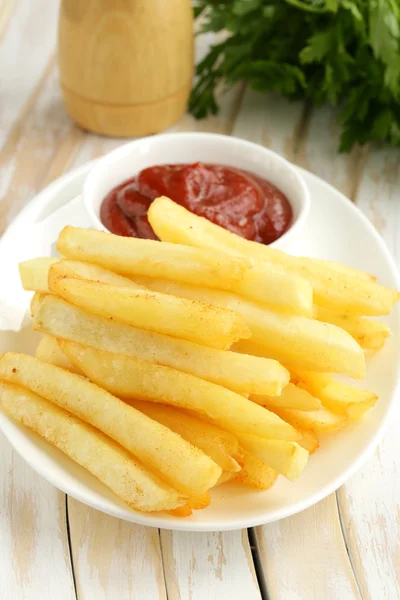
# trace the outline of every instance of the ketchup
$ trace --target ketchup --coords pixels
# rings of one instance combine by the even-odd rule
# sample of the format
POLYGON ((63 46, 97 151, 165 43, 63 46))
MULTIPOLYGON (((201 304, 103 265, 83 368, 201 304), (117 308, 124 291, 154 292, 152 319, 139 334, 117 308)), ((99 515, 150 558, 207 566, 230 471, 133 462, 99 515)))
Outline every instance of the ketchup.
POLYGON ((118 235, 152 239, 158 239, 148 222, 147 211, 152 201, 159 196, 165 195, 194 213, 207 219, 249 240, 265 244, 269 244, 279 238, 290 226, 292 219, 292 209, 286 196, 271 183, 249 172, 232 167, 212 164, 195 163, 191 164, 161 165, 147 168, 134 177, 114 188, 103 201, 100 215, 102 223, 112 232, 118 235))

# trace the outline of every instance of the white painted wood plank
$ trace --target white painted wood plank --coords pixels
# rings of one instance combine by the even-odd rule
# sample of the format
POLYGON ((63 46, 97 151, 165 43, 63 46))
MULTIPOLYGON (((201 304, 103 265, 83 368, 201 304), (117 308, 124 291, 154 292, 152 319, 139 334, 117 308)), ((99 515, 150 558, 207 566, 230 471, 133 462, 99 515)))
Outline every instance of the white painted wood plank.
POLYGON ((0 466, 0 597, 4 600, 75 600, 75 595, 68 547, 65 508, 65 496, 54 488, 38 475, 20 458, 14 452, 1 433, 0 436, 1 461, 0 466))
MULTIPOLYGON (((336 505, 336 497, 332 495, 313 508, 293 517, 257 529, 258 547, 270 600, 334 599, 339 598, 349 599, 358 598, 357 588, 350 563, 347 558, 336 505), (334 593, 339 581, 340 594, 334 593), (334 563, 334 568, 326 568, 330 561, 334 563), (299 560, 300 556, 308 557, 306 561, 299 560)), ((337 154, 339 130, 333 113, 324 109, 307 116, 305 123, 301 121, 304 112, 301 103, 291 104, 273 96, 265 96, 250 91, 246 93, 242 107, 233 129, 233 134, 263 144, 316 174, 325 178, 332 184, 340 187, 345 191, 351 188, 350 169, 347 164, 356 158, 337 154), (344 178, 341 174, 343 170, 348 174, 344 178)))
POLYGON ((243 600, 261 600, 261 597, 255 572, 246 530, 242 531, 207 533, 173 532, 163 530, 161 534, 161 541, 164 564, 164 569, 168 600, 243 600))
MULTIPOLYGON (((4 436, 0 434, 0 597, 5 599, 26 600, 49 599, 72 600, 75 596, 68 546, 65 509, 65 496, 41 478, 14 453, 4 436)), ((49 3, 44 0, 33 2, 8 3, 10 20, 6 24, 4 17, 0 40, 1 103, 0 120, 0 145, 3 149, 0 155, 0 197, 8 197, 9 185, 16 174, 20 179, 22 187, 26 183, 25 192, 27 198, 35 190, 30 187, 31 177, 43 135, 35 135, 35 142, 24 146, 25 160, 14 160, 15 154, 25 118, 35 101, 55 43, 55 27, 58 2, 49 3)), ((0 202, 0 221, 5 220, 12 203, 0 202)), ((47 123, 43 120, 41 128, 45 140, 47 123)))
POLYGON ((291 103, 276 95, 272 94, 266 95, 257 93, 248 88, 245 93, 241 107, 232 132, 236 136, 260 144, 276 152, 291 161, 293 160, 304 112, 304 106, 302 102, 295 102, 291 103))
POLYGON ((297 515, 263 527, 256 528, 256 535, 261 560, 264 567, 268 597, 273 600, 362 600, 350 566, 339 522, 336 500, 334 494, 325 500, 297 515))
MULTIPOLYGON (((353 564, 360 586, 364 600, 390 600, 400 598, 400 445, 399 441, 400 419, 400 406, 398 405, 390 420, 390 424, 379 447, 374 455, 361 470, 354 475, 338 492, 339 506, 349 549, 353 564)), ((400 224, 400 163, 398 150, 373 151, 367 159, 356 200, 358 206, 369 218, 384 238, 398 265, 400 265, 400 244, 399 240, 400 224)))
POLYGON ((111 599, 132 600, 140 599, 147 600, 166 600, 166 596, 159 533, 156 528, 148 528, 123 521, 91 509, 75 500, 68 498, 71 546, 78 598, 86 600, 107 600, 111 599))
POLYGON ((64 111, 60 92, 56 65, 52 62, 47 75, 43 81, 34 103, 19 124, 18 131, 13 134, 0 154, 0 214, 0 230, 10 223, 19 211, 40 189, 62 139, 68 136, 74 127, 64 111))
POLYGON ((335 187, 348 197, 353 198, 358 178, 358 169, 361 157, 360 151, 356 149, 349 154, 339 153, 338 149, 339 145, 340 129, 337 118, 337 112, 328 107, 322 107, 314 110, 306 121, 302 137, 297 150, 295 160, 296 164, 317 175, 335 187))
POLYGON ((15 126, 47 65, 50 57, 55 50, 57 30, 57 19, 59 0, 35 0, 34 2, 26 1, 21 1, 17 3, 9 23, 0 41, 0 71, 1 75, 0 84, 1 109, 0 114, 0 148, 4 145, 11 127, 15 126))

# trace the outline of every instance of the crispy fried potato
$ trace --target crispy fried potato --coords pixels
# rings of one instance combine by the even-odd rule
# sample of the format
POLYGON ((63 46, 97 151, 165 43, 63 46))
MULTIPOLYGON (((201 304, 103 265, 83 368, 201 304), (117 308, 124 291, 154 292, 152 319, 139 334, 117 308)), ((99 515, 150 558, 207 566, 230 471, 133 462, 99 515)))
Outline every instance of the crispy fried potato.
MULTIPOLYGON (((313 313, 313 293, 312 288, 308 281, 301 277, 280 272, 277 272, 267 268, 261 264, 256 264, 246 271, 241 281, 231 286, 232 292, 256 302, 269 305, 279 312, 286 312, 292 314, 304 315, 311 317, 313 313)), ((228 289, 220 286, 219 289, 228 289)), ((207 287, 211 287, 206 283, 207 287)))
POLYGON ((251 400, 262 406, 271 406, 297 409, 305 411, 317 410, 321 407, 321 403, 319 399, 313 396, 307 391, 291 383, 289 383, 282 391, 281 395, 277 396, 253 395, 249 396, 251 400))
POLYGON ((51 291, 59 295, 68 301, 98 316, 115 320, 130 325, 184 339, 219 349, 227 349, 233 342, 251 335, 244 319, 241 315, 232 310, 209 304, 150 291, 137 290, 121 286, 115 286, 54 275, 51 267, 49 275, 49 284, 51 291))
POLYGON ((48 273, 51 265, 58 262, 58 258, 43 257, 41 258, 36 258, 19 263, 19 272, 22 285, 25 290, 43 293, 49 293, 48 282, 48 273))
POLYGON ((336 381, 331 381, 320 394, 320 399, 324 406, 333 412, 338 414, 345 415, 352 420, 360 418, 365 412, 374 406, 378 398, 375 394, 366 390, 359 389, 336 381))
POLYGON ((169 514, 176 517, 181 518, 183 518, 191 516, 193 512, 193 511, 192 507, 191 509, 188 504, 186 504, 182 506, 168 511, 169 514))
MULTIPOLYGON (((302 411, 294 409, 287 409, 268 407, 283 419, 299 430, 309 430, 316 434, 331 432, 336 431, 348 424, 349 420, 347 416, 337 414, 323 407, 315 411, 302 411)), ((301 445, 302 441, 300 439, 299 444, 301 445)))
POLYGON ((139 284, 135 284, 128 278, 123 277, 96 265, 79 261, 67 260, 62 260, 54 258, 37 258, 20 263, 19 268, 21 279, 24 289, 45 294, 50 292, 48 284, 49 268, 55 265, 53 272, 60 276, 65 276, 115 285, 120 285, 137 289, 144 289, 139 284))
POLYGON ((311 454, 317 450, 319 446, 319 441, 317 436, 314 432, 307 430, 299 430, 302 435, 302 439, 297 442, 311 454))
POLYGON ((279 474, 281 474, 291 481, 295 481, 301 474, 307 464, 309 455, 308 451, 295 442, 280 440, 266 440, 255 435, 241 434, 240 440, 244 448, 253 455, 273 469, 279 474))
POLYGON ((29 390, 3 382, 0 386, 0 405, 4 412, 45 439, 99 479, 132 508, 142 511, 158 511, 175 509, 185 504, 186 498, 149 471, 126 450, 102 433, 73 415, 29 390))
POLYGON ((6 353, 0 359, 0 379, 25 387, 66 409, 112 438, 137 457, 147 466, 158 471, 162 476, 178 490, 190 494, 202 494, 215 484, 222 472, 221 468, 199 449, 194 447, 178 435, 92 383, 74 374, 26 355, 14 353, 6 353))
POLYGON ((385 323, 363 317, 354 316, 338 313, 334 311, 315 306, 315 318, 321 321, 333 324, 345 330, 359 343, 362 348, 370 350, 377 350, 383 347, 386 340, 390 335, 390 331, 388 327, 385 323))
POLYGON ((34 319, 34 328, 53 336, 70 340, 100 349, 141 359, 171 367, 184 372, 189 373, 241 393, 253 393, 277 395, 289 381, 289 372, 276 361, 211 348, 157 333, 135 328, 98 317, 53 296, 47 296, 43 302, 34 319))
POLYGON ((214 487, 216 487, 225 483, 227 483, 233 480, 237 477, 237 472, 235 472, 223 471, 218 481, 215 485, 214 487))
POLYGON ((238 293, 256 300, 277 306, 281 310, 286 310, 300 314, 312 315, 312 288, 306 280, 297 276, 276 272, 261 265, 253 266, 251 261, 242 257, 234 257, 222 253, 173 244, 160 244, 151 240, 145 240, 133 238, 124 238, 102 232, 66 227, 60 235, 57 248, 63 250, 63 254, 71 258, 95 263, 126 276, 148 275, 226 290, 234 289, 238 293))
POLYGON ((162 366, 129 357, 113 354, 66 341, 60 341, 61 347, 71 361, 83 371, 89 379, 118 396, 126 399, 139 398, 191 410, 210 418, 222 428, 232 432, 243 431, 274 439, 287 439, 296 441, 300 436, 296 430, 273 414, 252 402, 229 390, 188 374, 162 366))
POLYGON ((235 475, 233 482, 249 487, 261 490, 266 490, 271 488, 277 479, 277 474, 273 469, 243 448, 243 455, 240 461, 242 468, 240 472, 235 475))
POLYGON ((35 292, 31 300, 30 307, 30 313, 32 317, 34 317, 38 310, 41 303, 44 299, 46 295, 39 292, 35 292))
POLYGON ((329 384, 333 377, 332 373, 325 373, 312 371, 291 366, 289 368, 291 376, 291 381, 300 387, 309 391, 313 395, 318 397, 323 389, 329 384))
POLYGON ((355 270, 326 261, 292 256, 263 244, 246 240, 201 217, 195 215, 166 197, 159 197, 151 205, 148 212, 150 224, 159 238, 164 241, 189 245, 200 248, 217 250, 231 254, 250 258, 266 267, 290 274, 295 274, 307 279, 313 288, 315 302, 324 307, 356 315, 388 315, 399 298, 398 292, 376 284, 368 277, 355 270))
POLYGON ((283 355, 286 363, 293 363, 310 370, 345 373, 352 377, 361 378, 365 376, 365 361, 362 349, 348 333, 336 326, 299 316, 280 314, 230 293, 173 282, 162 279, 148 279, 140 278, 139 282, 152 290, 160 293, 171 294, 188 299, 201 301, 231 309, 242 316, 250 328, 252 335, 249 346, 254 343, 265 347, 266 351, 283 355))
POLYGON ((72 372, 82 375, 82 372, 78 369, 75 366, 66 356, 62 351, 59 346, 56 339, 46 334, 39 343, 36 349, 35 356, 40 360, 57 366, 72 372))
POLYGON ((180 435, 190 443, 199 448, 224 470, 227 472, 236 472, 240 470, 240 466, 234 458, 239 452, 239 443, 237 437, 231 433, 223 430, 216 426, 201 420, 183 411, 171 406, 136 400, 129 400, 130 404, 151 418, 166 426, 180 435))
POLYGON ((153 276, 160 276, 169 279, 213 287, 226 289, 230 289, 233 284, 242 280, 244 274, 251 266, 251 260, 236 256, 230 256, 225 253, 166 243, 161 245, 158 241, 144 239, 123 237, 99 231, 83 229, 68 226, 60 233, 57 248, 60 253, 69 258, 97 264, 121 275, 130 276, 142 275, 153 276))

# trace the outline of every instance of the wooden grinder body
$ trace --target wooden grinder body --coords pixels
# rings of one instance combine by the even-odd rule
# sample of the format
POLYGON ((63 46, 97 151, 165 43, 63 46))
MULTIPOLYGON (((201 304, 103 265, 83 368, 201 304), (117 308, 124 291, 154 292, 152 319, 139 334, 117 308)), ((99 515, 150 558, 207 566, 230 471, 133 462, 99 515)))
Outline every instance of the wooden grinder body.
POLYGON ((84 128, 103 135, 128 137, 152 134, 167 128, 179 119, 185 111, 192 82, 193 70, 193 16, 190 0, 62 0, 59 21, 59 61, 61 85, 66 110, 75 121, 84 128))

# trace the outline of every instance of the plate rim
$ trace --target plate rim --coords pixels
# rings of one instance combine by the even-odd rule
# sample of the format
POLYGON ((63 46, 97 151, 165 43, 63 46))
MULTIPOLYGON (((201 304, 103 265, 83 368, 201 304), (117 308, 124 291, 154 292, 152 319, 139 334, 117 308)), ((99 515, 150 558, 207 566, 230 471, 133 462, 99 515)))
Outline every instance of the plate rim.
MULTIPOLYGON (((148 514, 132 511, 128 513, 132 518, 120 514, 117 509, 105 510, 94 502, 90 502, 79 491, 72 493, 67 490, 68 486, 61 485, 46 468, 41 468, 23 452, 19 446, 14 445, 5 422, 12 420, 0 412, 0 428, 3 433, 13 448, 33 469, 37 473, 62 492, 83 503, 95 509, 118 518, 142 525, 170 530, 203 532, 212 531, 226 531, 258 526, 277 521, 299 513, 317 503, 341 487, 368 460, 379 444, 385 432, 391 415, 395 407, 400 388, 400 372, 398 372, 395 384, 390 394, 387 409, 378 427, 372 436, 366 447, 361 453, 339 476, 306 499, 300 500, 296 504, 280 509, 275 509, 274 514, 269 517, 260 517, 235 519, 230 523, 205 523, 180 519, 173 521, 165 521, 148 514)), ((31 215, 40 214, 48 201, 48 197, 54 197, 58 189, 62 189, 67 186, 78 177, 84 175, 98 159, 94 159, 67 172, 44 188, 22 209, 9 226, 0 240, 0 251, 3 244, 18 228, 20 224, 26 223, 31 215)), ((367 231, 379 245, 396 286, 400 290, 400 276, 395 261, 384 240, 364 213, 350 200, 336 188, 321 178, 298 166, 294 165, 306 179, 313 179, 337 196, 337 200, 341 202, 361 220, 367 231)), ((396 320, 400 323, 400 313, 397 309, 396 320)), ((12 426, 18 426, 13 421, 12 426)), ((397 358, 399 362, 399 352, 397 358)))

